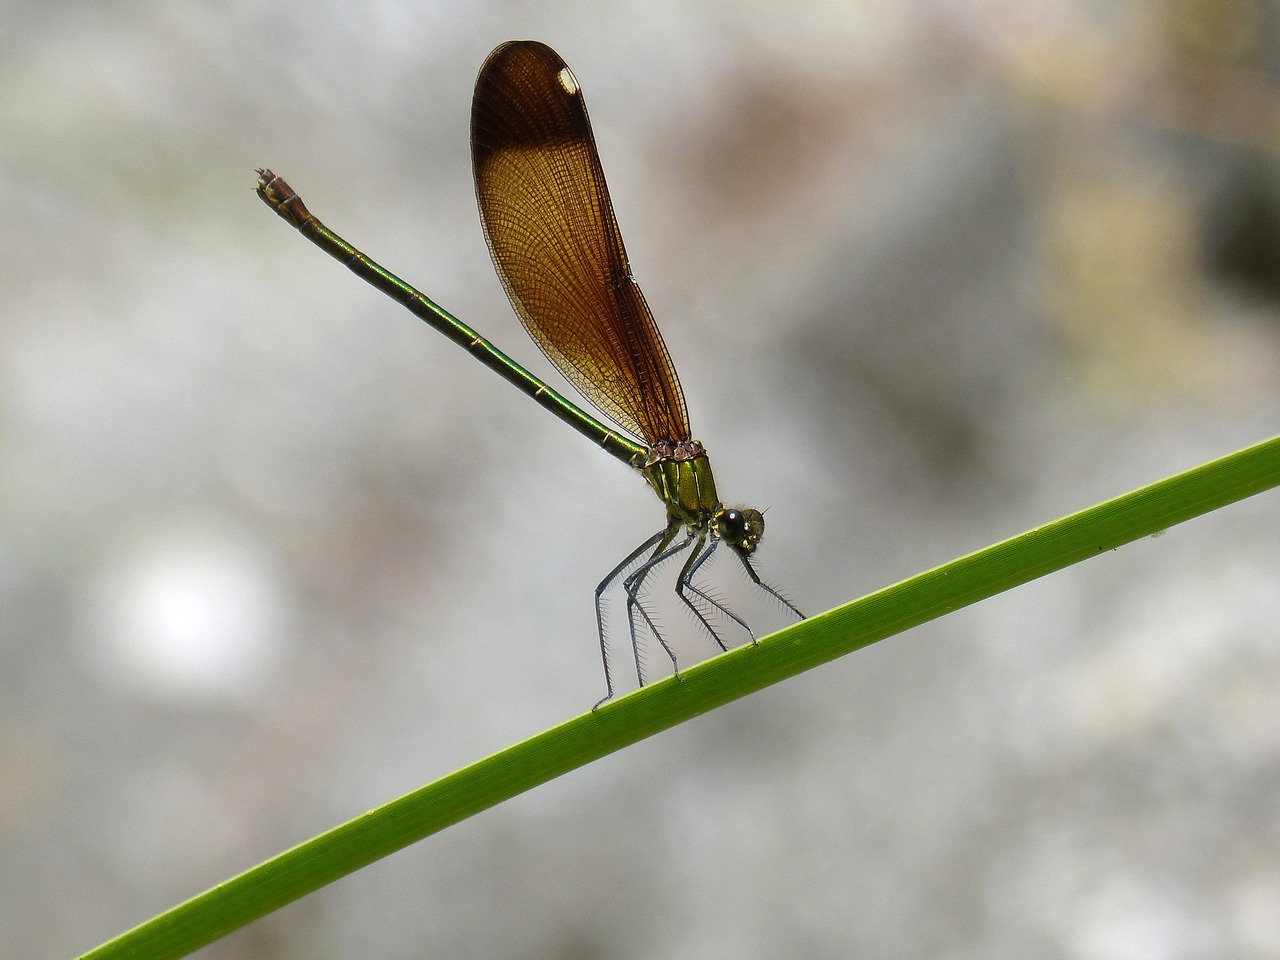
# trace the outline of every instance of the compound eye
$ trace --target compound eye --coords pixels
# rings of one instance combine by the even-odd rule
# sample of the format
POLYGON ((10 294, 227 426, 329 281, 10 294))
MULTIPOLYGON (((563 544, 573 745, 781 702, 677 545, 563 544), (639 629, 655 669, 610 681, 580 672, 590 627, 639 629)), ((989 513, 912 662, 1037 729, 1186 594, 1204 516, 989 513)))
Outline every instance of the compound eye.
POLYGON ((741 511, 734 509, 726 509, 721 514, 718 529, 723 538, 735 544, 741 540, 748 530, 746 520, 741 511))
POLYGON ((749 555, 754 551, 763 533, 763 518, 759 511, 751 509, 743 510, 729 508, 721 511, 716 518, 714 525, 715 533, 740 554, 749 555))

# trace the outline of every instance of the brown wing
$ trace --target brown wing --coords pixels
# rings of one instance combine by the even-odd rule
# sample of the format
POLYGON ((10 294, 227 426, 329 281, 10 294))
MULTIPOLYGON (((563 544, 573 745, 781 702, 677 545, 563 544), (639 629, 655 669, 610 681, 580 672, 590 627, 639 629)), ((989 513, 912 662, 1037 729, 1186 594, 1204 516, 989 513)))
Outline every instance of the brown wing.
POLYGON ((511 41, 496 48, 479 71, 470 119, 473 169, 482 223, 492 258, 509 297, 529 334, 569 382, 607 417, 648 442, 684 439, 690 435, 686 406, 676 373, 641 290, 632 278, 580 89, 567 65, 549 46, 533 41, 511 41))

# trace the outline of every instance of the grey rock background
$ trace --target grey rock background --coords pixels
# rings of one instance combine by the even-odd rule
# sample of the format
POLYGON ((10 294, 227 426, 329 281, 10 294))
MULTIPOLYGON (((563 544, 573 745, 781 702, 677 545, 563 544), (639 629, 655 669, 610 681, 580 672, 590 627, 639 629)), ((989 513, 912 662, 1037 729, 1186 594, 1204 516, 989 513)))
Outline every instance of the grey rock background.
MULTIPOLYGON (((761 570, 814 613, 1042 522, 1274 434, 1280 417, 1280 175, 1276 7, 1266 3, 551 3, 9 3, 0 27, 0 795, 0 939, 11 957, 69 957, 319 831, 589 707, 602 692, 589 592, 607 569, 662 521, 645 485, 297 237, 252 195, 254 166, 273 166, 335 228, 537 370, 551 372, 512 316, 490 266, 474 210, 466 138, 471 84, 484 55, 504 38, 535 37, 555 45, 582 81, 633 265, 664 330, 724 496, 770 509, 761 570)), ((344 957, 771 958, 1280 957, 1280 500, 1270 493, 1051 577, 852 656, 575 773, 386 860, 205 950, 209 958, 344 957)), ((708 653, 688 628, 688 657, 708 653)))

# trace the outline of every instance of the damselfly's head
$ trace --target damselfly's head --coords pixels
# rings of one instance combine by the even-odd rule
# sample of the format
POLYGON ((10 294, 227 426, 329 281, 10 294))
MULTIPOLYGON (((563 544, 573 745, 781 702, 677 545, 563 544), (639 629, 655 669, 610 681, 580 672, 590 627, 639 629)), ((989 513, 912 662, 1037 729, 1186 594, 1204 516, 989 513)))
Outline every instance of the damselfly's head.
POLYGON ((761 512, 751 508, 722 508, 712 518, 710 525, 712 534, 726 543, 743 558, 748 557, 754 552, 764 533, 764 520, 761 512))

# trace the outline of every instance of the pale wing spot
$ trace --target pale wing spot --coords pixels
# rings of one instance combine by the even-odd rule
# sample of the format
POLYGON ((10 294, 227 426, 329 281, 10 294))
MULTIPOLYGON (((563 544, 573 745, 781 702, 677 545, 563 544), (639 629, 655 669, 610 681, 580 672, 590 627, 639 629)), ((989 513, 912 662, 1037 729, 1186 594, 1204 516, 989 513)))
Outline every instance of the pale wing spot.
POLYGON ((569 67, 565 66, 558 71, 557 76, 557 81, 567 94, 571 96, 576 95, 580 89, 575 77, 569 67))

